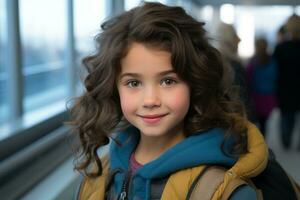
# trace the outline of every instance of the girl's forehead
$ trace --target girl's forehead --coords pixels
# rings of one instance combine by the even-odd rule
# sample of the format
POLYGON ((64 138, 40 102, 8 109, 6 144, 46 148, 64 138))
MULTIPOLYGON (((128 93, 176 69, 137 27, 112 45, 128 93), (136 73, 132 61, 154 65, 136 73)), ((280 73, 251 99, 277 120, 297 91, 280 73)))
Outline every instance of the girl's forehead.
POLYGON ((170 56, 171 54, 170 52, 163 47, 163 45, 159 45, 161 46, 155 44, 149 43, 132 42, 128 47, 127 52, 128 53, 124 56, 126 57, 129 55, 127 54, 132 54, 137 55, 138 53, 143 54, 148 53, 160 55, 158 54, 164 54, 170 56))
POLYGON ((128 52, 126 56, 121 60, 121 73, 135 72, 144 73, 153 73, 155 72, 160 73, 161 71, 172 70, 173 70, 173 68, 171 62, 171 53, 168 52, 157 48, 152 48, 140 43, 133 43, 128 50, 128 52))

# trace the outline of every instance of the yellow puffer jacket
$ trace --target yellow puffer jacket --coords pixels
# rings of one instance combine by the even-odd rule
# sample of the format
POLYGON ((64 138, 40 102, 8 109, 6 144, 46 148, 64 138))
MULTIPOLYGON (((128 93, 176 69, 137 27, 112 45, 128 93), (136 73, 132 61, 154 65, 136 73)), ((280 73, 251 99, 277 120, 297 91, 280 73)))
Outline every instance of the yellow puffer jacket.
MULTIPOLYGON (((248 149, 249 153, 242 155, 232 168, 229 169, 225 174, 224 179, 220 186, 215 190, 212 200, 217 200, 222 199, 222 196, 227 186, 234 181, 242 179, 242 180, 246 180, 257 175, 263 171, 266 167, 268 159, 268 149, 263 137, 260 133, 258 129, 252 124, 248 122, 248 149)), ((192 184, 195 179, 204 168, 206 166, 197 166, 199 167, 188 168, 190 169, 181 170, 171 175, 166 184, 161 198, 163 200, 182 200, 186 199, 187 194, 192 184)), ((103 175, 99 177, 94 179, 90 178, 85 178, 81 186, 78 196, 78 200, 104 200, 104 195, 105 185, 108 175, 108 159, 104 159, 103 162, 104 170, 103 175)))

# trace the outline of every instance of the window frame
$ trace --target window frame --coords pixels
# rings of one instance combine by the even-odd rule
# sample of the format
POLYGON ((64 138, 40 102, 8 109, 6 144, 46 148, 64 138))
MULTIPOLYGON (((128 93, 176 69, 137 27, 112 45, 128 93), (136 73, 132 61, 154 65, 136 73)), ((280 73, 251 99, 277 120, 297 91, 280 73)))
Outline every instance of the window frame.
MULTIPOLYGON (((40 123, 36 123, 29 127, 22 126, 22 122, 25 120, 25 116, 23 104, 24 93, 23 88, 22 60, 19 14, 19 0, 4 0, 6 7, 6 19, 7 23, 5 28, 7 37, 7 44, 6 61, 5 65, 7 66, 8 80, 8 107, 9 113, 6 122, 0 124, 0 129, 2 132, 0 136, 0 144, 4 144, 5 140, 12 140, 20 133, 25 132, 29 129, 40 126, 40 123), (8 127, 14 127, 12 128, 6 128, 8 127)), ((76 81, 75 64, 74 62, 75 58, 74 39, 73 12, 73 0, 65 0, 67 7, 67 13, 66 20, 67 27, 66 56, 66 60, 65 64, 66 68, 66 74, 68 97, 69 98, 75 95, 76 91, 75 85, 76 81)), ((63 108, 60 113, 57 113, 57 119, 61 119, 61 115, 66 112, 63 108)), ((50 116, 49 119, 44 119, 45 121, 50 120, 50 125, 55 116, 50 116)))

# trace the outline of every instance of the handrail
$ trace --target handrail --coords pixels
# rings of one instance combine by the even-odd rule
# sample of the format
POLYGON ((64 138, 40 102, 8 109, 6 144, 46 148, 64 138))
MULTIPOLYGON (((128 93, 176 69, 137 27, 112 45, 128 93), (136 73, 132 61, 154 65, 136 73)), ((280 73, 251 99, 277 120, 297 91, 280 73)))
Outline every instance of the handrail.
MULTIPOLYGON (((70 144, 66 141, 69 131, 69 127, 63 126, 41 138, 27 147, 14 154, 0 163, 0 188, 1 198, 13 200, 18 199, 37 185, 41 181, 66 160, 71 158, 70 144)), ((71 140, 71 136, 69 139, 71 140)))
POLYGON ((28 147, 24 149, 4 160, 0 162, 0 179, 8 174, 12 171, 20 166, 24 166, 26 162, 33 159, 39 155, 43 152, 44 152, 55 146, 55 144, 59 143, 60 142, 66 137, 66 133, 68 132, 68 128, 66 127, 62 127, 50 134, 40 139, 32 144, 28 147))

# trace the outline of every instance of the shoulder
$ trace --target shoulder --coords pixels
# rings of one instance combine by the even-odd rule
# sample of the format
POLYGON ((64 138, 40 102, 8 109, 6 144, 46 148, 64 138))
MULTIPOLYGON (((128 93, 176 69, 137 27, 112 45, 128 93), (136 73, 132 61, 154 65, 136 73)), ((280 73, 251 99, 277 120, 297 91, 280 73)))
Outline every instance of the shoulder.
POLYGON ((76 200, 91 200, 102 199, 104 198, 103 194, 104 195, 106 180, 108 177, 108 167, 109 169, 108 163, 108 159, 109 158, 105 157, 103 159, 102 157, 103 172, 100 176, 92 178, 93 177, 84 176, 82 180, 78 189, 77 196, 76 200))
POLYGON ((226 172, 228 172, 226 168, 221 167, 217 166, 211 166, 202 171, 191 186, 188 193, 188 199, 192 200, 196 200, 199 196, 206 197, 206 199, 226 199, 235 200, 239 199, 252 200, 256 200, 257 193, 256 189, 252 187, 250 182, 244 180, 237 176, 229 180, 225 181, 225 176, 226 172))
POLYGON ((221 198, 222 200, 224 199, 237 200, 241 199, 248 200, 256 200, 258 195, 258 191, 255 186, 249 178, 249 180, 245 180, 238 176, 235 176, 230 173, 230 171, 224 171, 219 174, 223 177, 223 181, 218 187, 215 193, 214 194, 213 199, 217 199, 221 198), (230 174, 229 178, 226 176, 230 174), (224 173, 223 174, 223 175, 220 174, 224 173))
POLYGON ((243 185, 239 187, 234 190, 232 194, 231 194, 229 199, 232 200, 241 200, 239 199, 248 200, 256 200, 257 198, 256 192, 255 189, 248 185, 243 185))
POLYGON ((167 181, 162 194, 161 199, 193 199, 191 198, 186 198, 186 195, 190 196, 192 195, 187 193, 194 193, 193 188, 196 186, 194 186, 197 182, 196 180, 199 175, 202 174, 205 167, 203 164, 202 166, 198 166, 190 168, 183 169, 171 174, 167 181))
POLYGON ((78 189, 76 197, 77 200, 91 200, 102 199, 103 193, 104 195, 105 185, 105 181, 106 177, 104 174, 100 176, 95 178, 84 177, 78 189))

